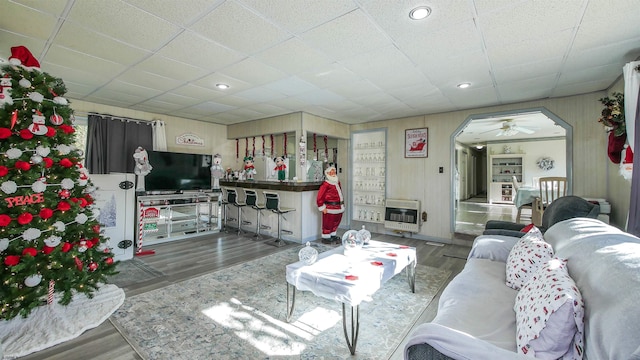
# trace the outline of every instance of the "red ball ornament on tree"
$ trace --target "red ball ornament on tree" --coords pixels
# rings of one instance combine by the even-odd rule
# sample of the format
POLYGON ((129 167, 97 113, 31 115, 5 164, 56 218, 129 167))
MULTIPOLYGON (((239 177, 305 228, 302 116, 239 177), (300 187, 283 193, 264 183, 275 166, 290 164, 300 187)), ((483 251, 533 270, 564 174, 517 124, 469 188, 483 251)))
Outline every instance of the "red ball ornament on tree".
POLYGON ((5 227, 9 225, 11 221, 11 219, 8 215, 4 214, 0 214, 0 226, 5 227))
POLYGON ((89 265, 89 269, 90 271, 94 271, 98 269, 98 264, 94 262, 91 262, 89 265))
POLYGON ((92 228, 95 233, 100 233, 100 225, 98 224, 95 225, 94 224, 92 228))
POLYGON ((29 247, 27 248, 25 248, 22 253, 23 256, 29 255, 33 257, 35 257, 36 256, 38 252, 35 248, 29 247))
POLYGON ((5 166, 0 166, 0 177, 3 177, 7 175, 8 173, 8 168, 5 166))
POLYGON ((5 139, 9 138, 12 134, 12 131, 8 128, 6 128, 2 127, 1 129, 0 127, 0 139, 5 139))
POLYGON ((66 125, 60 125, 60 129, 66 134, 71 134, 75 132, 75 129, 71 126, 64 124, 66 125))
POLYGON ((113 264, 113 259, 114 258, 110 257, 105 259, 105 263, 109 265, 113 264))
POLYGON ((40 210, 39 215, 41 219, 45 220, 51 218, 53 215, 53 210, 49 208, 44 208, 40 210))
POLYGON ((56 248, 54 247, 50 247, 45 245, 43 248, 42 252, 45 254, 49 254, 56 248))
POLYGON ((68 211, 71 207, 71 205, 66 201, 60 201, 57 206, 57 209, 61 211, 68 211))
POLYGON ((54 137, 56 134, 56 130, 52 127, 48 127, 47 133, 44 135, 47 137, 54 137))
POLYGON ((21 138, 25 140, 29 140, 33 138, 34 134, 30 131, 27 129, 21 129, 19 133, 21 138))
POLYGON ((84 198, 80 198, 78 199, 79 201, 79 206, 83 208, 85 208, 88 204, 87 200, 84 198))
POLYGON ((18 160, 17 162, 16 160, 15 167, 18 169, 23 171, 27 171, 31 169, 31 164, 27 162, 20 160, 18 160))
POLYGON ((24 225, 29 224, 33 219, 33 218, 32 214, 28 213, 25 212, 25 213, 20 214, 17 219, 17 220, 19 224, 24 225))
POLYGON ((81 260, 76 257, 74 257, 74 260, 76 264, 77 269, 81 271, 83 268, 83 264, 81 260))
POLYGON ((7 266, 14 266, 20 263, 20 256, 16 255, 10 255, 5 258, 4 263, 7 266))
POLYGON ((54 162, 53 161, 52 159, 48 157, 44 157, 43 160, 43 162, 45 166, 45 168, 50 168, 52 167, 54 162))
POLYGON ((64 158, 60 160, 59 164, 64 167, 67 168, 69 168, 73 166, 73 162, 67 158, 64 158))

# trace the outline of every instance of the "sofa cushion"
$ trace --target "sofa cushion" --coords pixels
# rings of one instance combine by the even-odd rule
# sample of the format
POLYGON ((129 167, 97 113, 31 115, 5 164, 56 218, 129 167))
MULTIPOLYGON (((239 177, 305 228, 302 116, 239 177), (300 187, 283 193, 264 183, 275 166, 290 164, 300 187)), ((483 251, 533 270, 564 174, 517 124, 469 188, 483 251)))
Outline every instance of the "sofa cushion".
POLYGON ((470 253, 469 251, 468 259, 474 258, 483 259, 487 259, 504 263, 506 263, 509 254, 514 245, 515 245, 520 238, 498 235, 482 235, 475 238, 470 253))
POLYGON ((576 359, 582 359, 583 347, 583 323, 584 305, 580 293, 573 280, 569 275, 566 266, 566 260, 555 258, 542 265, 518 293, 514 307, 516 314, 517 338, 518 352, 541 359, 557 359, 561 358, 576 359))
POLYGON ((584 300, 585 308, 585 342, 584 355, 588 360, 605 359, 640 359, 640 311, 638 311, 640 295, 640 239, 595 219, 577 218, 564 221, 554 225, 545 234, 545 238, 554 248, 556 256, 568 259, 567 268, 579 289, 584 300))
POLYGON ((553 250, 551 246, 542 239, 542 233, 535 227, 519 240, 511 250, 507 259, 505 270, 506 272, 506 285, 516 290, 520 289, 540 266, 553 257, 553 250))

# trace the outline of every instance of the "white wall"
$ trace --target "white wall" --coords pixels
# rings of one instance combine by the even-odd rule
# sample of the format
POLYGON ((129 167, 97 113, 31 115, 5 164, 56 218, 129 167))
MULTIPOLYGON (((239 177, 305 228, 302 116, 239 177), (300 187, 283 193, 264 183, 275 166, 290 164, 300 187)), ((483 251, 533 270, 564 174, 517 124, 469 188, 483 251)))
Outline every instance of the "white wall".
POLYGON ((547 140, 492 144, 488 144, 487 148, 490 155, 497 154, 502 154, 505 145, 511 146, 513 153, 519 154, 523 154, 523 170, 524 176, 522 181, 526 185, 533 185, 533 178, 553 176, 566 176, 566 140, 547 140), (547 171, 540 169, 537 164, 538 160, 544 157, 548 157, 554 160, 554 168, 547 171))

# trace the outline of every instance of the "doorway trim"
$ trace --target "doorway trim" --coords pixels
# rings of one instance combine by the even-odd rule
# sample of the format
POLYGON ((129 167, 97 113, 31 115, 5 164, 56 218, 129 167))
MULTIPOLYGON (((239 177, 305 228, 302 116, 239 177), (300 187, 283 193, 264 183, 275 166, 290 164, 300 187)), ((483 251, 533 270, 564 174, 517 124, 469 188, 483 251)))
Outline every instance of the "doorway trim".
POLYGON ((457 136, 461 133, 471 121, 481 119, 496 117, 501 117, 529 113, 538 112, 543 114, 560 126, 565 130, 566 150, 566 172, 568 187, 568 194, 573 194, 572 186, 573 148, 573 127, 568 123, 549 110, 544 107, 531 108, 478 114, 469 115, 454 132, 450 135, 450 164, 451 168, 450 177, 451 188, 450 205, 450 220, 451 218, 450 228, 451 234, 455 234, 456 220, 456 210, 455 201, 456 183, 455 179, 456 169, 455 155, 456 151, 455 145, 457 136))

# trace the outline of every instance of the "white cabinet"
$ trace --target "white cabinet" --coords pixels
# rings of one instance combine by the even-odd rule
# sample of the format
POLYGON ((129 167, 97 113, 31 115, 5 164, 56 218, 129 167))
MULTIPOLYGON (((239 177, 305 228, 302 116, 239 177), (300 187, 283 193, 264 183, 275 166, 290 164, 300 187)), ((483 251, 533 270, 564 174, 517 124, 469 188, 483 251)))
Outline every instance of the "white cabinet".
POLYGON ((353 172, 352 191, 352 219, 357 221, 384 224, 386 193, 386 129, 373 130, 353 133, 351 140, 352 147, 351 166, 353 172))
POLYGON ((521 183, 523 178, 523 162, 524 156, 521 154, 502 154, 498 155, 493 155, 490 157, 488 173, 490 185, 489 188, 489 203, 513 203, 513 197, 515 194, 513 187, 513 177, 515 176, 518 182, 521 183))
POLYGON ((191 237, 220 229, 218 197, 217 193, 194 192, 194 193, 137 196, 138 206, 138 250, 149 245, 191 237))

